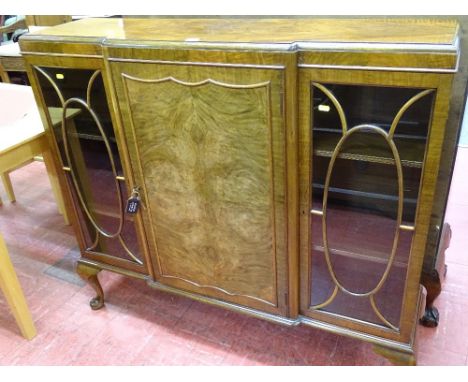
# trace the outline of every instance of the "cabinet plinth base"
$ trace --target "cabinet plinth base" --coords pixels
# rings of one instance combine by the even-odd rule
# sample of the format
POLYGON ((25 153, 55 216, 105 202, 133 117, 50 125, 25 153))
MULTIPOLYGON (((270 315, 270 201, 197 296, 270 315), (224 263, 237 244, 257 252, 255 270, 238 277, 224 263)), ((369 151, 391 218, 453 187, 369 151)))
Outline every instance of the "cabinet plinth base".
POLYGON ((104 305, 104 293, 97 276, 101 269, 88 265, 78 262, 76 270, 79 276, 91 286, 95 291, 97 295, 90 300, 90 305, 91 309, 96 310, 101 309, 104 305))
POLYGON ((386 358, 393 364, 397 366, 416 366, 416 359, 414 354, 396 350, 388 348, 378 345, 374 345, 373 348, 374 352, 386 358))

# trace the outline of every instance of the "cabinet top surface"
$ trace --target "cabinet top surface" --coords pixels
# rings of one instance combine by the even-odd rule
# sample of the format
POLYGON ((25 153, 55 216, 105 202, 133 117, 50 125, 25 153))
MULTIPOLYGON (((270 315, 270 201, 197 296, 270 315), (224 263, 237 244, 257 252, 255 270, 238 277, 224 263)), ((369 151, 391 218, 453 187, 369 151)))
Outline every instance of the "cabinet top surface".
POLYGON ((458 25, 455 20, 409 19, 384 19, 296 18, 260 18, 256 19, 238 18, 142 18, 138 19, 124 18, 89 18, 41 30, 29 35, 26 39, 87 41, 98 43, 104 40, 118 40, 178 42, 282 44, 301 43, 363 43, 440 45, 448 47, 455 45, 458 25))

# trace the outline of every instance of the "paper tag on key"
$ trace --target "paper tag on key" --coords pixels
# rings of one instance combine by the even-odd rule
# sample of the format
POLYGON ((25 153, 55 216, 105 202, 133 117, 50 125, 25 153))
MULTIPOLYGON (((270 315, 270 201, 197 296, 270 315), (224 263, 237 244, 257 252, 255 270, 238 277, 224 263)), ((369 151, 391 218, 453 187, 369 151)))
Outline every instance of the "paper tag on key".
POLYGON ((127 201, 126 209, 126 213, 131 214, 136 214, 138 211, 140 204, 140 199, 138 189, 134 188, 132 194, 130 197, 127 201))

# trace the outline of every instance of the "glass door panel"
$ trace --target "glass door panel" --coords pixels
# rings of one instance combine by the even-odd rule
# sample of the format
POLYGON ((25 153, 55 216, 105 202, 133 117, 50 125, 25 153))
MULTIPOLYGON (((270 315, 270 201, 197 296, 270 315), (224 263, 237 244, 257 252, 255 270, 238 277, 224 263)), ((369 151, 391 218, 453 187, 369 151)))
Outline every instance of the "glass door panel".
POLYGON ((431 89, 404 88, 313 83, 311 87, 312 101, 312 149, 311 250, 311 295, 310 308, 344 316, 398 330, 409 256, 415 222, 416 209, 426 145, 435 92, 431 89))
POLYGON ((101 71, 95 70, 35 67, 45 103, 48 109, 53 128, 53 132, 60 152, 60 157, 78 214, 87 252, 108 255, 140 266, 144 263, 138 247, 133 215, 124 214, 124 205, 129 196, 126 189, 114 131, 107 103, 101 71))

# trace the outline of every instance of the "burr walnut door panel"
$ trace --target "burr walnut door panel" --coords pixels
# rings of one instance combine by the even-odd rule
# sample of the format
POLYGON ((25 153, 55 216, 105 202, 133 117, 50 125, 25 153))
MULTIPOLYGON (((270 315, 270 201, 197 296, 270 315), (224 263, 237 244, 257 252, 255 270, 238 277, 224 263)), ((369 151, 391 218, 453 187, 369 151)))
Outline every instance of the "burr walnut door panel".
POLYGON ((197 65, 112 62, 111 67, 132 166, 135 174, 135 186, 141 187, 142 211, 157 281, 174 287, 274 313, 286 313, 286 276, 285 133, 282 105, 283 69, 272 69, 197 65))

